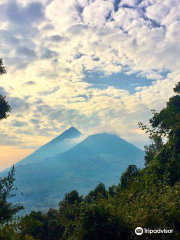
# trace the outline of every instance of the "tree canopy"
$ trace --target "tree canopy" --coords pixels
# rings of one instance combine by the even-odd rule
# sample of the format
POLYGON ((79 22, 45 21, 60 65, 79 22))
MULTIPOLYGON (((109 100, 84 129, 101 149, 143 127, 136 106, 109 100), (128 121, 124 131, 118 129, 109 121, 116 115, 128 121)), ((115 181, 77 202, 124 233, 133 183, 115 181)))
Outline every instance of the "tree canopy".
POLYGON ((0 95, 0 119, 4 119, 8 117, 9 115, 8 114, 11 110, 11 108, 8 102, 6 101, 6 97, 4 96, 0 95))
MULTIPOLYGON (((8 113, 11 111, 11 107, 10 106, 6 100, 6 97, 1 95, 0 96, 0 120, 8 117, 8 113)), ((6 70, 3 64, 3 62, 1 58, 0 59, 0 75, 6 74, 6 70)))
POLYGON ((20 211, 20 210, 24 208, 20 205, 13 205, 12 203, 8 200, 16 195, 12 192, 17 189, 15 188, 14 187, 14 183, 15 177, 14 179, 15 172, 15 168, 13 167, 6 177, 2 178, 0 178, 0 224, 2 224, 6 223, 12 219, 13 215, 20 211))
POLYGON ((6 72, 6 70, 3 64, 3 61, 1 57, 0 59, 0 75, 7 73, 6 72))

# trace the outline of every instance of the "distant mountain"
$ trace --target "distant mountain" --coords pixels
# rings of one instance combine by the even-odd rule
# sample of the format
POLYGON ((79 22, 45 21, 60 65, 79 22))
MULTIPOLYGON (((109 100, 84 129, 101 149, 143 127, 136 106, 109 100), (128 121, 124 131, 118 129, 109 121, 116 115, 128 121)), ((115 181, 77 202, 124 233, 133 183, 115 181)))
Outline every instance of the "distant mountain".
POLYGON ((72 127, 70 128, 62 133, 62 134, 51 141, 46 145, 52 145, 52 144, 61 142, 67 139, 71 139, 79 137, 81 134, 81 132, 76 129, 77 128, 72 127))
POLYGON ((41 161, 48 157, 53 157, 58 154, 62 153, 68 150, 74 146, 82 140, 80 137, 82 134, 76 128, 72 127, 71 127, 60 135, 48 143, 41 147, 30 155, 25 158, 16 164, 16 166, 29 164, 33 164, 41 161))
POLYGON ((113 184, 117 184, 122 173, 125 171, 129 164, 136 164, 139 168, 143 167, 144 152, 133 145, 125 141, 116 135, 113 135, 105 133, 101 133, 90 136, 69 150, 54 157, 45 159, 41 162, 33 164, 17 166, 16 169, 16 185, 18 188, 18 193, 20 192, 14 200, 14 202, 21 202, 26 208, 26 212, 33 210, 46 210, 51 207, 57 207, 59 202, 63 198, 65 193, 75 189, 79 191, 82 194, 86 194, 100 182, 105 183, 107 187, 113 184))

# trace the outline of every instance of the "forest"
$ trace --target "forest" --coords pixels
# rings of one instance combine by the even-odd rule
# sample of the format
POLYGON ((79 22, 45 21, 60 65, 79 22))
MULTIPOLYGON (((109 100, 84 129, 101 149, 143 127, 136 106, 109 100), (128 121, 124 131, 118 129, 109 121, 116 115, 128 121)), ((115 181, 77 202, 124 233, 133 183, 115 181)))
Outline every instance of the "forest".
MULTIPOLYGON (((169 239, 173 240, 180 239, 180 82, 174 87, 174 96, 171 97, 164 108, 158 113, 152 109, 152 117, 149 121, 150 128, 141 123, 139 123, 140 128, 148 134, 151 142, 149 146, 145 146, 145 168, 139 169, 134 165, 130 165, 120 178, 119 184, 106 189, 105 185, 101 183, 86 196, 82 196, 75 190, 66 194, 64 198, 59 204, 59 209, 49 209, 48 213, 36 212, 34 211, 29 214, 18 219, 18 221, 12 221, 13 217, 24 207, 20 205, 13 205, 10 200, 13 196, 15 176, 15 168, 12 168, 7 177, 0 179, 0 240, 107 240, 162 239, 169 239), (173 229, 173 234, 145 234, 138 236, 134 233, 137 227, 152 229, 173 229)), ((11 109, 4 96, 0 96, 0 119, 6 118, 11 109)), ((5 71, 1 63, 1 75, 5 71)))

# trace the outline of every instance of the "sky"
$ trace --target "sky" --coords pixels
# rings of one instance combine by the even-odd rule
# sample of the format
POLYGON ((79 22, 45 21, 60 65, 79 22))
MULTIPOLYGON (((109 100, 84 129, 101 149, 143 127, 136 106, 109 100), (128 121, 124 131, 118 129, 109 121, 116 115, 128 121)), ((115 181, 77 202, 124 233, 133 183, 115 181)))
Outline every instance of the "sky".
POLYGON ((2 57, 8 73, 0 77, 0 94, 6 95, 12 109, 10 116, 0 122, 0 170, 12 165, 71 126, 75 127, 85 134, 92 134, 100 132, 116 133, 123 138, 141 148, 148 143, 148 138, 138 127, 139 120, 147 124, 151 114, 151 109, 159 111, 163 108, 168 100, 173 94, 173 88, 180 78, 180 0, 174 0, 50 0, 0 0, 0 56, 2 57))

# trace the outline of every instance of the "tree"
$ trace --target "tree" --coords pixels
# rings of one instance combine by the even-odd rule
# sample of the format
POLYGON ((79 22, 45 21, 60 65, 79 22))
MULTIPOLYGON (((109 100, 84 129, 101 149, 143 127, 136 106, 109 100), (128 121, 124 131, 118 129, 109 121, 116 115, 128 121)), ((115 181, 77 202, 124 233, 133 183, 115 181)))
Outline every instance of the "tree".
POLYGON ((0 96, 0 119, 4 119, 8 117, 9 116, 8 113, 9 112, 11 111, 11 107, 10 106, 6 100, 6 97, 1 95, 0 96))
POLYGON ((90 191, 88 195, 86 197, 86 201, 91 202, 95 200, 100 199, 107 198, 108 194, 106 190, 105 185, 103 183, 99 183, 96 188, 92 191, 90 191))
POLYGON ((147 167, 150 163, 160 151, 162 149, 163 145, 163 141, 161 137, 162 136, 160 136, 156 134, 150 136, 151 144, 148 145, 150 146, 144 146, 145 152, 145 164, 147 167))
POLYGON ((57 210, 53 209, 49 209, 48 214, 47 212, 48 228, 48 240, 52 240, 50 239, 56 240, 60 240, 65 230, 63 225, 62 224, 60 220, 59 213, 57 210))
MULTIPOLYGON (((13 205, 13 204, 8 202, 9 198, 13 197, 15 195, 11 193, 15 190, 14 185, 13 187, 14 181, 15 170, 14 166, 10 172, 9 172, 7 177, 1 178, 0 179, 0 224, 3 224, 11 220, 12 216, 20 210, 24 208, 20 205, 13 205)), ((5 99, 5 96, 0 95, 0 119, 6 118, 8 117, 7 113, 10 112, 11 108, 8 103, 5 99)), ((5 74, 6 72, 5 68, 3 65, 2 59, 0 59, 0 75, 5 74)))
POLYGON ((21 233, 21 237, 25 237, 27 235, 31 236, 35 239, 39 239, 46 240, 48 239, 48 226, 46 216, 41 212, 40 211, 36 212, 32 211, 29 215, 26 215, 26 216, 22 218, 20 225, 21 233))
POLYGON ((174 92, 179 93, 180 93, 180 82, 175 86, 174 91, 174 92))
POLYGON ((0 75, 5 74, 6 74, 6 70, 3 64, 2 58, 0 58, 0 75))
POLYGON ((82 197, 78 195, 80 194, 75 190, 71 191, 71 192, 66 194, 65 197, 64 202, 66 202, 70 204, 73 204, 77 202, 78 203, 80 203, 82 201, 82 197))
POLYGON ((136 165, 129 165, 126 171, 126 172, 123 173, 121 177, 121 189, 126 189, 133 181, 135 176, 136 177, 138 175, 139 171, 136 165))
POLYGON ((166 105, 167 106, 158 113, 153 110, 153 116, 149 122, 152 128, 149 128, 141 123, 139 124, 142 129, 149 133, 150 133, 150 137, 156 136, 156 142, 147 149, 146 160, 148 164, 152 159, 157 162, 154 167, 155 176, 159 176, 159 180, 165 181, 172 185, 176 183, 180 178, 180 81, 173 90, 177 94, 170 98, 166 105), (164 145, 162 142, 163 138, 167 141, 164 145))
POLYGON ((14 182, 15 168, 13 167, 10 172, 9 172, 7 177, 1 178, 0 179, 0 224, 2 224, 6 223, 11 220, 13 215, 20 211, 20 210, 24 208, 22 206, 18 204, 14 205, 8 201, 11 198, 15 196, 15 194, 13 194, 13 191, 17 189, 13 187, 14 182))
POLYGON ((118 214, 114 214, 114 207, 112 204, 108 204, 108 203, 107 199, 101 199, 100 201, 96 201, 92 203, 86 204, 85 203, 82 209, 82 212, 79 217, 75 222, 77 226, 74 231, 70 238, 66 239, 75 240, 73 239, 82 240, 129 240, 130 238, 130 231, 128 227, 123 220, 118 214))
MULTIPOLYGON (((0 120, 8 117, 8 114, 11 110, 11 108, 6 100, 6 97, 1 95, 0 96, 0 120)), ((0 59, 0 75, 6 74, 6 71, 4 66, 3 65, 2 59, 0 59)))

